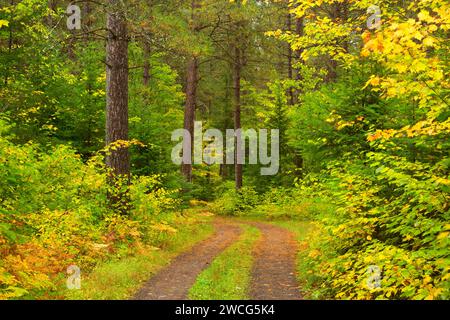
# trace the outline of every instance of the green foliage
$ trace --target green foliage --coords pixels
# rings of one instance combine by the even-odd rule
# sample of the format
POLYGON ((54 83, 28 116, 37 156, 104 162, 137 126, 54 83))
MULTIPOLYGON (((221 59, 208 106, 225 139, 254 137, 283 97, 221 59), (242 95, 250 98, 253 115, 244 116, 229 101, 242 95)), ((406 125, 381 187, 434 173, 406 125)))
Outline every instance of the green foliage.
POLYGON ((251 187, 244 187, 240 190, 236 190, 232 182, 224 184, 223 189, 222 196, 212 203, 210 207, 212 211, 219 214, 236 216, 244 214, 259 203, 260 197, 255 190, 251 187))
MULTIPOLYGON (((172 146, 169 142, 173 131, 183 127, 183 107, 184 95, 178 82, 178 75, 170 66, 163 62, 163 55, 155 54, 149 58, 150 78, 147 86, 142 85, 142 70, 131 72, 130 97, 130 137, 138 140, 145 145, 137 148, 132 154, 133 171, 137 174, 147 175, 171 173, 177 169, 170 161, 172 146)), ((132 61, 137 65, 142 65, 142 50, 136 46, 131 46, 130 51, 132 61)))
MULTIPOLYGON (((381 1, 383 20, 379 29, 364 30, 370 1, 303 0, 277 1, 197 1, 156 0, 148 2, 131 1, 126 10, 129 44, 129 141, 117 141, 131 151, 132 177, 112 177, 103 160, 115 145, 104 148, 106 82, 104 41, 106 12, 104 6, 89 6, 81 31, 67 31, 65 8, 55 7, 56 0, 3 1, 0 14, 0 298, 56 298, 64 281, 65 267, 75 263, 88 272, 105 261, 113 262, 112 273, 117 273, 115 262, 154 248, 177 251, 185 234, 180 229, 195 230, 196 219, 189 217, 188 204, 211 201, 210 208, 219 215, 258 216, 273 220, 282 219, 304 235, 305 225, 312 226, 308 238, 300 238, 299 266, 301 280, 311 298, 366 299, 450 299, 450 179, 449 56, 448 38, 450 15, 448 0, 381 1), (235 67, 240 66, 242 128, 280 129, 280 173, 275 177, 260 176, 260 165, 244 166, 244 189, 234 190, 232 165, 194 165, 193 183, 185 183, 170 159, 172 130, 182 128, 185 97, 186 63, 194 57, 199 61, 199 82, 195 97, 196 119, 223 131, 234 127, 234 110, 236 106, 235 67), (383 270, 381 288, 373 289, 367 287, 367 268, 374 265, 383 270), (114 197, 124 199, 112 205, 114 197)), ((212 278, 227 263, 215 265, 200 285, 212 292, 212 278)), ((119 280, 121 290, 117 296, 108 291, 107 296, 120 297, 129 289, 130 273, 119 280)), ((239 266, 238 252, 249 248, 250 242, 229 252, 231 265, 239 266)), ((243 296, 243 290, 235 292, 221 279, 230 297, 243 296)), ((141 261, 136 258, 136 272, 141 273, 141 261)))
POLYGON ((333 212, 323 212, 312 217, 318 223, 301 253, 302 279, 311 290, 312 298, 365 299, 449 299, 449 221, 450 216, 449 195, 449 153, 448 84, 442 75, 448 75, 448 46, 439 45, 445 39, 441 30, 448 30, 448 3, 442 2, 413 1, 407 4, 384 2, 383 14, 387 17, 378 31, 363 31, 360 38, 355 32, 360 24, 358 12, 367 4, 363 1, 350 3, 344 19, 326 13, 318 14, 317 8, 337 9, 331 0, 320 4, 306 0, 293 1, 296 15, 309 19, 302 36, 279 32, 270 33, 291 43, 293 49, 301 49, 305 65, 301 71, 312 69, 322 61, 336 65, 329 72, 327 83, 311 85, 307 76, 300 80, 300 87, 306 84, 300 106, 291 114, 293 125, 289 130, 290 144, 300 152, 305 161, 305 170, 310 175, 296 183, 296 188, 318 199, 325 199, 337 209, 333 212), (377 266, 381 271, 381 287, 371 289, 367 283, 369 266, 377 266), (363 41, 363 48, 349 48, 346 43, 356 36, 355 41, 363 41))
POLYGON ((63 284, 65 269, 71 264, 76 264, 86 272, 106 258, 132 256, 141 245, 165 247, 173 234, 177 232, 176 226, 177 218, 169 213, 177 208, 179 203, 176 199, 176 190, 171 191, 162 187, 159 176, 136 177, 128 191, 130 200, 131 212, 129 216, 118 215, 113 208, 108 207, 108 196, 113 196, 114 190, 107 184, 107 172, 103 163, 103 156, 98 155, 84 163, 79 155, 66 146, 55 146, 50 153, 43 153, 35 144, 16 145, 11 142, 11 137, 5 134, 14 127, 1 120, 0 153, 0 192, 1 196, 0 203, 0 298, 34 297, 44 295, 48 297, 63 284))

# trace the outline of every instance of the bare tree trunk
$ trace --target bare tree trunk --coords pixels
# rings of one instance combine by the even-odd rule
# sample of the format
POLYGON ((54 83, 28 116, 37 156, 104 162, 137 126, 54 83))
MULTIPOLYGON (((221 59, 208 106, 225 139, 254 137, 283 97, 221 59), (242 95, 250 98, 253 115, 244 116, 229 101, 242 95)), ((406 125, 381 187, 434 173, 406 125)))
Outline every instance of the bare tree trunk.
MULTIPOLYGON (((348 13, 348 4, 345 2, 341 2, 343 3, 338 3, 334 4, 332 9, 330 18, 334 21, 341 20, 339 21, 344 21, 347 19, 348 13)), ((328 69, 328 74, 326 78, 325 79, 326 82, 334 82, 336 81, 338 76, 337 72, 338 64, 336 60, 332 57, 330 57, 328 63, 327 67, 328 69)), ((343 46, 346 51, 348 50, 348 43, 344 43, 343 46)))
MULTIPOLYGON (((106 121, 106 144, 109 145, 118 141, 128 141, 128 49, 127 26, 125 16, 120 4, 121 0, 109 0, 110 10, 107 19, 108 38, 106 52, 107 75, 106 84, 107 88, 106 121)), ((130 172, 130 160, 129 151, 127 146, 119 146, 111 150, 107 160, 107 166, 112 170, 111 182, 114 186, 120 178, 126 178, 129 182, 130 172)), ((127 200, 126 194, 115 195, 110 197, 110 200, 114 206, 120 203, 122 212, 127 200)))
MULTIPOLYGON (((199 62, 197 57, 192 57, 188 63, 187 74, 186 99, 184 118, 184 129, 190 133, 190 142, 186 136, 184 140, 185 146, 185 151, 189 147, 191 151, 193 150, 194 134, 194 128, 195 114, 197 94, 198 80, 198 72, 199 62)), ((191 163, 182 163, 182 173, 188 182, 192 182, 192 156, 191 159, 191 163)))
MULTIPOLYGON (((143 83, 145 87, 148 87, 150 82, 151 76, 151 56, 152 50, 151 43, 150 38, 151 40, 152 35, 149 31, 148 33, 144 35, 143 44, 143 54, 144 62, 143 79, 143 83)), ((153 9, 153 5, 154 5, 152 0, 148 0, 147 4, 150 11, 151 13, 153 9)))
MULTIPOLYGON (((242 62, 241 51, 236 45, 235 50, 234 73, 234 100, 235 104, 234 125, 236 133, 241 127, 241 76, 242 62)), ((237 142, 240 141, 240 137, 236 137, 235 141, 235 186, 237 190, 241 189, 243 185, 243 165, 239 163, 238 158, 238 154, 240 145, 241 144, 237 142)))
MULTIPOLYGON (((296 18, 296 34, 300 37, 304 36, 304 18, 296 18)), ((302 55, 304 50, 302 49, 300 49, 295 52, 296 53, 295 57, 297 60, 299 62, 303 63, 302 55)), ((296 79, 298 80, 302 80, 302 76, 300 72, 297 71, 296 79)), ((301 93, 299 92, 297 92, 297 95, 301 93)), ((297 99, 298 101, 298 96, 297 99)))
MULTIPOLYGON (((13 43, 13 39, 12 18, 12 12, 11 15, 11 20, 9 24, 8 37, 8 52, 9 56, 11 56, 13 43)), ((4 79, 5 85, 9 85, 8 84, 9 71, 7 70, 5 73, 5 77, 4 79)), ((14 6, 14 0, 10 0, 10 3, 11 7, 14 6)))
MULTIPOLYGON (((301 153, 297 149, 294 154, 294 163, 296 167, 295 173, 298 177, 302 177, 303 174, 304 160, 301 153)), ((304 35, 304 18, 296 18, 296 34, 300 37, 304 35)), ((304 63, 302 56, 304 49, 300 49, 295 52, 295 57, 298 63, 304 63)), ((301 88, 296 90, 295 89, 294 98, 296 104, 300 101, 300 96, 303 92, 301 88)), ((302 76, 301 72, 297 70, 296 78, 297 82, 302 80, 302 76)))
MULTIPOLYGON (((287 60, 288 66, 288 77, 289 81, 294 79, 293 64, 293 51, 290 43, 288 43, 288 53, 287 57, 288 61, 287 60)), ((289 101, 288 102, 291 107, 295 104, 295 95, 294 88, 292 87, 291 86, 288 90, 289 101)), ((287 29, 288 31, 292 31, 292 14, 288 13, 287 16, 287 29)))
MULTIPOLYGON (((230 107, 229 102, 231 101, 234 94, 232 90, 233 74, 227 72, 224 85, 225 87, 225 92, 224 101, 226 102, 223 107, 223 115, 222 132, 226 132, 226 130, 231 128, 232 122, 234 122, 233 116, 235 111, 231 109, 231 114, 230 111, 230 107)), ((223 162, 220 166, 220 175, 223 181, 227 180, 230 172, 232 171, 229 164, 227 164, 227 152, 228 152, 226 143, 224 144, 223 155, 223 162)))
POLYGON ((83 4, 83 28, 85 31, 84 36, 86 43, 87 41, 88 43, 91 38, 91 34, 88 32, 91 31, 92 25, 93 23, 91 17, 92 11, 92 4, 88 1, 83 4))
MULTIPOLYGON (((182 163, 181 170, 183 175, 188 182, 192 182, 192 154, 194 139, 194 126, 197 95, 197 90, 199 79, 199 59, 194 54, 188 62, 187 69, 186 94, 186 99, 184 117, 184 129, 190 133, 190 141, 185 135, 184 140, 184 150, 188 150, 190 147, 191 153, 191 158, 189 163, 182 163)), ((199 9, 200 5, 196 0, 191 0, 191 30, 197 33, 198 29, 196 22, 196 10, 199 9)))
POLYGON ((144 39, 144 65, 143 80, 144 86, 148 87, 150 80, 150 65, 151 49, 149 41, 146 39, 144 39))

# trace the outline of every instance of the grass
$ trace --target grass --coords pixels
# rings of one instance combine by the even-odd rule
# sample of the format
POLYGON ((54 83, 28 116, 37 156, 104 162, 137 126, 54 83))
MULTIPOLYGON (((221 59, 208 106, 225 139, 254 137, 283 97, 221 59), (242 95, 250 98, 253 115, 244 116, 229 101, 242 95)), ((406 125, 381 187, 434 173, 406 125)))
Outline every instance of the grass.
POLYGON ((196 243, 208 237, 213 231, 210 218, 202 216, 192 216, 190 224, 183 224, 176 234, 172 236, 166 241, 166 244, 161 250, 151 246, 142 247, 136 255, 123 258, 119 260, 108 261, 100 264, 91 272, 86 275, 82 274, 82 288, 79 290, 64 290, 63 294, 67 300, 122 300, 129 299, 151 276, 155 274, 165 266, 169 264, 174 257, 190 248, 196 243))
POLYGON ((253 248, 256 241, 260 238, 261 234, 257 228, 246 225, 241 225, 244 231, 239 240, 221 253, 212 263, 210 267, 202 272, 198 277, 196 282, 189 292, 189 298, 193 300, 248 300, 249 287, 253 262, 253 248))
POLYGON ((283 221, 285 220, 281 220, 279 221, 271 221, 270 223, 284 228, 294 233, 297 241, 302 242, 306 240, 308 235, 313 229, 314 227, 312 223, 308 221, 301 221, 289 220, 283 221))

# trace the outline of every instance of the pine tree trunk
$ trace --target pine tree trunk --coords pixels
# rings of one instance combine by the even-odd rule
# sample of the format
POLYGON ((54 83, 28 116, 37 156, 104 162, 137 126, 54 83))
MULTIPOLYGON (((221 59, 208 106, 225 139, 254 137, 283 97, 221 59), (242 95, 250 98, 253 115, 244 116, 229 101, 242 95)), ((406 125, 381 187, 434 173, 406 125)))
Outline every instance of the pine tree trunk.
MULTIPOLYGON (((197 96, 197 90, 199 79, 199 59, 194 54, 188 62, 187 68, 186 87, 186 97, 184 119, 184 129, 190 133, 190 141, 188 136, 184 136, 184 146, 183 150, 191 149, 190 163, 182 163, 181 170, 187 182, 192 182, 192 155, 194 139, 194 126, 196 106, 197 96)), ((191 0, 191 31, 198 32, 198 29, 196 21, 197 16, 196 11, 201 7, 197 0, 191 0)))
MULTIPOLYGON (((193 57, 188 61, 187 73, 186 96, 185 110, 184 117, 184 129, 190 133, 190 142, 187 136, 184 140, 185 146, 185 150, 190 147, 191 153, 193 149, 194 135, 194 128, 195 114, 197 94, 198 80, 198 64, 199 66, 198 58, 193 57)), ((192 182, 192 156, 191 159, 191 163, 182 163, 182 172, 187 182, 192 182)))
MULTIPOLYGON (((8 38, 8 55, 9 55, 8 59, 11 59, 12 48, 13 44, 13 35, 12 20, 9 25, 8 38)), ((4 80, 5 86, 9 84, 8 83, 9 71, 6 71, 4 80)), ((10 0, 10 4, 12 8, 14 5, 14 0, 10 0)), ((12 12, 11 14, 11 21, 12 19, 12 12)))
MULTIPOLYGON (((296 35, 300 37, 304 36, 304 18, 296 18, 296 35)), ((304 50, 302 49, 300 49, 296 51, 296 56, 297 62, 305 63, 303 62, 302 55, 304 50)), ((300 72, 297 72, 296 79, 298 80, 302 80, 302 76, 300 72)), ((299 95, 300 93, 301 92, 297 92, 296 95, 299 95)), ((298 96, 297 99, 298 101, 298 96)))
POLYGON ((149 41, 146 39, 144 39, 144 65, 143 80, 144 86, 148 87, 150 80, 150 65, 151 49, 149 41))
POLYGON ((87 2, 83 4, 83 9, 82 22, 83 26, 81 28, 85 30, 84 37, 85 41, 88 42, 90 41, 92 37, 90 33, 89 32, 92 28, 93 22, 91 18, 92 12, 93 12, 92 7, 90 2, 87 2))
MULTIPOLYGON (((111 12, 108 15, 107 20, 108 38, 106 52, 107 75, 106 84, 107 105, 106 106, 106 144, 109 145, 119 140, 128 141, 128 49, 127 28, 125 16, 120 5, 121 0, 110 0, 109 3, 111 12)), ((118 180, 124 178, 129 180, 130 172, 130 159, 128 147, 123 147, 113 148, 107 158, 107 165, 111 170, 111 182, 115 187, 118 180)), ((120 204, 121 211, 124 212, 127 200, 125 194, 115 194, 110 196, 110 202, 114 205, 120 204)))
MULTIPOLYGON (((234 121, 235 131, 241 129, 241 72, 242 67, 241 63, 242 59, 241 55, 241 51, 237 46, 235 49, 234 74, 234 94, 235 110, 234 121)), ((238 163, 238 150, 240 138, 236 138, 235 147, 235 186, 237 190, 241 189, 243 185, 243 165, 238 163)))
MULTIPOLYGON (((302 155, 300 151, 296 150, 294 156, 294 163, 296 167, 295 174, 296 172, 297 177, 302 177, 303 175, 304 160, 302 155)), ((304 34, 304 18, 296 18, 296 24, 295 22, 296 32, 297 36, 302 37, 304 34)), ((296 60, 300 63, 304 63, 304 60, 302 59, 303 49, 300 49, 295 52, 296 60)), ((300 96, 303 92, 301 88, 296 90, 294 94, 295 98, 295 101, 297 104, 300 100, 300 96)), ((297 70, 296 79, 297 81, 301 81, 303 77, 301 73, 297 70)))
MULTIPOLYGON (((288 62, 288 79, 293 80, 294 78, 293 69, 293 51, 290 43, 287 44, 288 51, 287 60, 288 58, 287 64, 288 62)), ((291 87, 288 90, 288 94, 289 98, 288 102, 291 107, 295 104, 295 94, 294 89, 295 88, 291 87)), ((288 31, 292 31, 292 14, 288 13, 287 16, 287 29, 288 31)))
MULTIPOLYGON (((341 20, 339 21, 344 21, 346 20, 348 15, 347 9, 347 5, 344 1, 343 3, 335 3, 332 8, 330 18, 334 21, 341 20)), ((337 72, 338 64, 334 57, 329 57, 329 60, 327 66, 328 71, 328 75, 326 76, 325 81, 329 83, 331 82, 335 82, 336 81, 338 76, 337 72)), ((348 44, 344 42, 343 46, 345 51, 346 49, 347 51, 348 44)))

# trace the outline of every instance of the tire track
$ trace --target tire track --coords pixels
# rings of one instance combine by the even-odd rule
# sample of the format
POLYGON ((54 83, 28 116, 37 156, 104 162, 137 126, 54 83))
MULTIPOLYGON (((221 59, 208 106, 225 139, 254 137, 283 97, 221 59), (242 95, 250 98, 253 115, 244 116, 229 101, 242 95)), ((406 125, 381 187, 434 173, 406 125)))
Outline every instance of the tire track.
POLYGON ((296 264, 297 244, 292 233, 285 229, 265 223, 250 223, 260 229, 262 233, 262 238, 256 246, 255 251, 255 259, 252 271, 252 278, 250 288, 250 296, 252 300, 301 300, 301 296, 298 282, 296 276, 296 264))
POLYGON ((215 226, 215 234, 211 237, 194 246, 190 251, 183 253, 174 259, 167 267, 163 269, 148 281, 133 298, 133 300, 183 300, 187 299, 189 290, 194 284, 198 275, 209 266, 213 259, 231 244, 237 240, 241 233, 240 227, 233 223, 229 223, 221 219, 216 221, 215 226))

